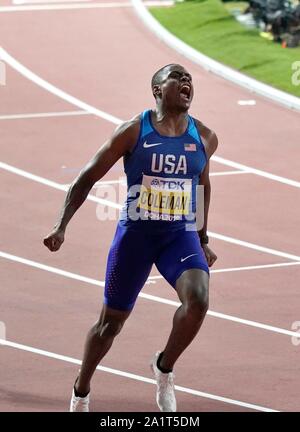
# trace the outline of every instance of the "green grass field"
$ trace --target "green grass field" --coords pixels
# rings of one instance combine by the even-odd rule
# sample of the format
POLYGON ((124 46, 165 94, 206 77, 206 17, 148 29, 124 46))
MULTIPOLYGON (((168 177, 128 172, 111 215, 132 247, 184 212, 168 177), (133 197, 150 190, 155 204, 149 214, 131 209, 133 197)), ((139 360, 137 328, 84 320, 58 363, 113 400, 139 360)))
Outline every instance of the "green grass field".
POLYGON ((196 49, 212 58, 232 67, 246 74, 280 89, 300 97, 300 86, 293 86, 291 79, 293 62, 300 61, 300 48, 282 48, 280 45, 259 36, 259 31, 255 29, 248 29, 238 23, 228 10, 233 7, 239 8, 244 7, 246 3, 235 2, 229 3, 223 3, 219 0, 194 0, 176 4, 171 7, 151 8, 151 12, 156 19, 172 33, 196 49))

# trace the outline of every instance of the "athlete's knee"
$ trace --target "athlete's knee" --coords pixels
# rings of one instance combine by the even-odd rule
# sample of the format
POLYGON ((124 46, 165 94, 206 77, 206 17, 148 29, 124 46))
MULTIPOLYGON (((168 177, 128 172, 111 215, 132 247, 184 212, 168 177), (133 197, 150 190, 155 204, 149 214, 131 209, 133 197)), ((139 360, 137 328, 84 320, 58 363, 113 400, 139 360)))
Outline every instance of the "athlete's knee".
POLYGON ((184 293, 181 299, 184 307, 189 315, 193 316, 195 318, 199 317, 199 319, 205 315, 208 309, 209 305, 209 296, 208 283, 205 279, 201 278, 194 279, 190 279, 186 281, 184 289, 182 292, 184 293))
POLYGON ((204 296, 196 296, 191 299, 188 303, 187 306, 187 312, 195 317, 199 317, 199 318, 206 314, 209 306, 209 303, 208 296, 202 295, 204 296))
POLYGON ((208 309, 209 305, 209 299, 208 292, 205 288, 201 289, 200 290, 198 286, 194 294, 190 296, 185 305, 186 307, 187 312, 195 317, 203 317, 206 313, 208 309))

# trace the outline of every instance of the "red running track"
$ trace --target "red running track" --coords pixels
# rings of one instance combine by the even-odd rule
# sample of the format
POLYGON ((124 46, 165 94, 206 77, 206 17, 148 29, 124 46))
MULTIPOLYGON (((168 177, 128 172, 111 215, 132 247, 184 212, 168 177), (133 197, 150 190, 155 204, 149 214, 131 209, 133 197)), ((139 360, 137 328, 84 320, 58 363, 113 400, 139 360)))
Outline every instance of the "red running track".
MULTIPOLYGON (((106 258, 117 220, 98 221, 96 212, 110 209, 88 200, 69 226, 66 243, 58 254, 49 254, 40 241, 53 225, 64 196, 59 187, 68 184, 116 126, 96 115, 77 113, 82 110, 21 75, 19 70, 7 65, 7 85, 0 87, 1 203, 1 295, 0 320, 6 325, 6 344, 1 345, 1 411, 67 411, 74 378, 77 371, 87 330, 96 319, 101 306, 103 289, 98 281, 104 281, 106 258), (90 279, 79 280, 78 274, 90 279)), ((219 258, 212 273, 210 311, 198 336, 176 365, 176 384, 186 389, 177 393, 179 411, 248 411, 269 409, 284 411, 298 410, 300 379, 298 363, 299 349, 292 324, 300 319, 298 289, 300 272, 299 225, 299 183, 293 186, 251 173, 245 173, 213 161, 211 169, 213 194, 209 222, 210 231, 227 237, 223 240, 212 235, 211 243, 219 258), (252 248, 246 247, 241 241, 253 243, 252 248), (264 252, 260 247, 272 249, 264 252)), ((79 100, 120 119, 128 119, 153 103, 150 87, 151 76, 158 67, 171 62, 183 63, 193 74, 196 89, 192 112, 216 131, 220 142, 217 156, 299 182, 299 143, 300 129, 299 114, 256 96, 256 106, 239 106, 237 100, 254 99, 252 94, 201 69, 168 48, 146 29, 132 9, 127 7, 0 12, 0 38, 2 48, 11 56, 43 79, 79 100)), ((177 295, 160 277, 151 279, 142 292, 156 298, 140 297, 133 313, 116 343, 100 365, 111 369, 97 371, 94 378, 91 409, 95 411, 157 411, 151 374, 148 364, 154 352, 162 348, 169 333, 177 295)), ((117 202, 124 194, 124 185, 110 186, 108 200, 117 202)), ((123 174, 121 161, 105 176, 104 181, 118 180, 123 174)), ((151 276, 160 276, 154 268, 151 276)))

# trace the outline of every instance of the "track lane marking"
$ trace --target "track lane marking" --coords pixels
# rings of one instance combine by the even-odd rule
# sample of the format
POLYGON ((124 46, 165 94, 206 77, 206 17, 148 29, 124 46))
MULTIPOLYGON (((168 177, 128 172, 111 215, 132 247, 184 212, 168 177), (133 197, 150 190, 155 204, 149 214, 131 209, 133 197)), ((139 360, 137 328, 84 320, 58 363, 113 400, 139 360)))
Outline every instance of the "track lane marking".
MULTIPOLYGON (((54 267, 49 266, 38 262, 4 252, 0 250, 0 256, 1 258, 16 262, 29 266, 65 277, 87 283, 92 285, 104 287, 105 286, 105 282, 70 272, 54 267)), ((265 324, 250 320, 243 319, 238 317, 209 310, 206 315, 250 326, 280 334, 287 335, 291 337, 300 337, 300 333, 265 324)), ((180 302, 167 299, 142 292, 140 292, 138 297, 163 304, 166 304, 172 306, 178 307, 182 304, 180 302)), ((149 277, 147 283, 148 281, 157 277, 149 277)))
MULTIPOLYGON (((40 77, 27 68, 15 59, 6 51, 0 46, 0 60, 2 60, 25 77, 47 91, 72 104, 88 112, 113 123, 118 125, 124 122, 120 119, 96 108, 61 90, 40 77)), ((257 169, 214 155, 210 159, 221 164, 233 167, 240 170, 249 172, 262 177, 291 186, 298 188, 300 188, 300 182, 257 169)))
MULTIPOLYGON (((248 248, 255 250, 273 255, 282 257, 291 260, 296 261, 300 261, 300 256, 288 253, 259 245, 220 234, 214 232, 208 231, 208 235, 214 238, 227 242, 248 248)), ((65 192, 69 189, 66 186, 39 176, 33 174, 10 165, 0 161, 0 168, 7 171, 24 177, 28 179, 65 192)), ((120 210, 123 206, 122 205, 105 199, 99 198, 90 194, 87 196, 87 200, 90 200, 102 205, 106 205, 120 210)))
POLYGON ((49 5, 57 3, 65 4, 72 3, 81 3, 90 2, 93 0, 12 0, 12 3, 15 5, 23 5, 30 4, 28 5, 41 4, 49 4, 49 5))
POLYGON ((246 170, 235 170, 233 171, 228 171, 210 172, 209 175, 210 177, 215 176, 233 175, 240 174, 250 174, 252 173, 246 170))
POLYGON ((57 117, 74 116, 87 115, 91 115, 89 112, 85 111, 81 110, 83 111, 72 111, 54 112, 36 113, 16 114, 4 115, 0 115, 0 120, 10 120, 27 119, 46 118, 57 117))
MULTIPOLYGON (((96 188, 99 186, 110 185, 119 184, 123 186, 127 187, 127 182, 126 177, 122 177, 122 178, 115 180, 116 179, 110 180, 101 180, 95 183, 94 187, 92 188, 96 188)), ((244 171, 223 171, 221 172, 213 172, 209 173, 210 177, 215 176, 219 177, 220 176, 225 176, 239 174, 250 174, 244 171)), ((71 183, 65 183, 67 184, 63 184, 63 186, 68 187, 70 187, 71 183)))
POLYGON ((122 123, 122 121, 116 117, 109 114, 94 107, 59 89, 53 85, 38 76, 27 68, 22 65, 5 51, 1 46, 0 49, 0 59, 9 65, 16 70, 22 75, 40 87, 75 106, 76 106, 86 111, 112 123, 118 125, 122 123))
POLYGON ((300 256, 284 252, 274 249, 262 246, 249 242, 237 239, 230 236, 228 236, 209 231, 207 231, 208 235, 216 239, 224 241, 233 244, 251 249, 261 252, 270 254, 272 255, 281 257, 295 261, 300 261, 300 256))
MULTIPOLYGON (((89 0, 77 0, 67 1, 64 5, 64 1, 48 1, 49 4, 41 4, 43 3, 47 3, 47 0, 37 1, 33 0, 28 2, 22 1, 17 2, 12 6, 4 6, 0 7, 0 13, 20 12, 41 11, 49 11, 70 10, 109 9, 128 8, 132 9, 133 7, 132 2, 116 2, 88 3, 89 0)), ((150 1, 145 1, 145 5, 150 7, 153 6, 170 6, 175 3, 172 1, 150 1)))
POLYGON ((265 171, 253 168, 243 164, 228 160, 224 158, 219 156, 214 155, 210 158, 215 162, 216 162, 235 168, 239 170, 243 170, 261 177, 274 181, 298 188, 300 188, 300 182, 270 173, 265 171))
MULTIPOLYGON (((219 269, 210 269, 210 273, 220 273, 233 272, 242 271, 255 270, 264 269, 277 268, 289 266, 300 265, 300 261, 296 261, 292 262, 286 262, 271 264, 256 265, 250 266, 235 267, 219 269)), ((163 276, 159 275, 155 276, 149 276, 149 279, 163 279, 163 276)))
MULTIPOLYGON (((268 412, 279 412, 279 411, 266 407, 236 400, 200 391, 185 387, 175 385, 175 389, 180 392, 186 393, 200 397, 219 401, 225 403, 239 406, 259 411, 268 412)), ((0 345, 24 351, 50 358, 78 365, 83 364, 80 360, 68 356, 62 355, 14 342, 8 340, 0 339, 0 345)), ((100 371, 142 382, 154 385, 156 385, 156 381, 147 377, 103 366, 98 365, 96 369, 100 371)))
MULTIPOLYGON (((62 191, 67 192, 69 188, 68 186, 49 180, 45 178, 28 172, 12 166, 8 164, 4 163, 0 161, 0 169, 2 169, 12 173, 44 185, 62 191)), ((122 208, 122 205, 100 198, 99 198, 94 195, 88 194, 87 200, 95 202, 99 204, 106 205, 115 208, 119 210, 122 208)))

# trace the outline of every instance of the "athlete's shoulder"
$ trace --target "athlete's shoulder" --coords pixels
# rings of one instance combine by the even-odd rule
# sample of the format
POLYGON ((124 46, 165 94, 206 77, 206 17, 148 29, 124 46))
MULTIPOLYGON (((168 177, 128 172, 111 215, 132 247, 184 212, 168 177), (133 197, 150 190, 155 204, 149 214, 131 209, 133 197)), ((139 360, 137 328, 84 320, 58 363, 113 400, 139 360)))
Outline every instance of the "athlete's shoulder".
POLYGON ((116 128, 115 133, 116 134, 120 135, 121 134, 134 134, 134 133, 139 131, 141 120, 141 114, 137 114, 132 118, 123 122, 116 128))
POLYGON ((141 119, 141 114, 139 114, 128 120, 123 122, 119 125, 118 125, 113 134, 113 140, 117 141, 121 140, 125 145, 126 151, 130 151, 135 144, 139 136, 140 131, 141 119))
POLYGON ((216 150, 218 146, 218 138, 215 132, 210 128, 202 122, 199 120, 194 118, 197 128, 202 140, 206 150, 208 157, 211 157, 212 155, 216 150))

